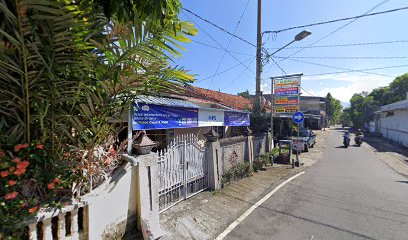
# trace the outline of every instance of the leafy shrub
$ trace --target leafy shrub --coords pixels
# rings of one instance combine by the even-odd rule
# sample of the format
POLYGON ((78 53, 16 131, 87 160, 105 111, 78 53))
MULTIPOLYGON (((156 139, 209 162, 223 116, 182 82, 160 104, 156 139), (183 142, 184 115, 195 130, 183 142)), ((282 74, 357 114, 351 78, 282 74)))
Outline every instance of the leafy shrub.
POLYGON ((0 188, 0 231, 6 235, 14 235, 17 224, 36 214, 40 207, 56 206, 58 202, 70 199, 72 194, 71 187, 74 180, 74 175, 68 162, 58 161, 54 161, 49 158, 47 148, 41 144, 32 144, 0 145, 0 184, 3 188, 0 188))
POLYGON ((251 176, 253 172, 252 168, 250 164, 246 162, 239 162, 231 167, 230 169, 223 174, 222 178, 222 182, 225 184, 241 179, 245 177, 251 176))

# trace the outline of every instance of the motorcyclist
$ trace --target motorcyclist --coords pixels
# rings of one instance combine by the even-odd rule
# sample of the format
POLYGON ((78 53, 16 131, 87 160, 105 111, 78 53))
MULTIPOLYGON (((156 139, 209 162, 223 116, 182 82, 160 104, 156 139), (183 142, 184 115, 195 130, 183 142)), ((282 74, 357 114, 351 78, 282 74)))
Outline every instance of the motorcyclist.
POLYGON ((356 136, 360 136, 364 134, 363 133, 361 129, 358 129, 355 134, 356 136))
POLYGON ((343 144, 347 147, 349 145, 350 139, 350 133, 347 131, 344 136, 343 140, 343 144))
POLYGON ((361 129, 358 129, 355 134, 355 139, 354 139, 356 143, 356 144, 360 145, 362 143, 363 137, 363 133, 361 129))

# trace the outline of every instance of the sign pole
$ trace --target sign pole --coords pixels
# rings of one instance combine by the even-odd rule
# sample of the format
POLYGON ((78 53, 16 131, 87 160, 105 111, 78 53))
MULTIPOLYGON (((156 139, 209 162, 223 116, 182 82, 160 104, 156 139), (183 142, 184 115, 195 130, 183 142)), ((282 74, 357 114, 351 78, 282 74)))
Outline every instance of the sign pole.
MULTIPOLYGON (((296 153, 296 160, 299 167, 300 167, 299 156, 299 150, 297 150, 296 153)), ((299 139, 300 123, 297 123, 297 139, 299 139)))
POLYGON ((271 123, 270 121, 271 127, 271 133, 273 139, 274 136, 274 128, 273 124, 274 102, 274 78, 271 78, 271 123))
POLYGON ((132 127, 133 111, 133 106, 132 101, 129 105, 128 118, 128 141, 127 150, 127 154, 130 155, 132 154, 133 136, 132 135, 133 131, 132 127))

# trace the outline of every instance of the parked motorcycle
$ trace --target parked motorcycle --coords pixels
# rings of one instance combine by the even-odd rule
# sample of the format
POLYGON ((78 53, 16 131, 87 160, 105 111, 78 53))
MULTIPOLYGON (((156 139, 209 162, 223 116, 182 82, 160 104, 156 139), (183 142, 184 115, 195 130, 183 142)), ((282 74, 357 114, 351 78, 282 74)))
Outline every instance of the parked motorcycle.
POLYGON ((360 147, 363 141, 364 136, 362 135, 357 135, 354 140, 355 140, 356 145, 360 147))
POLYGON ((350 135, 347 133, 346 133, 343 138, 343 143, 346 148, 348 148, 348 147, 350 144, 350 135))

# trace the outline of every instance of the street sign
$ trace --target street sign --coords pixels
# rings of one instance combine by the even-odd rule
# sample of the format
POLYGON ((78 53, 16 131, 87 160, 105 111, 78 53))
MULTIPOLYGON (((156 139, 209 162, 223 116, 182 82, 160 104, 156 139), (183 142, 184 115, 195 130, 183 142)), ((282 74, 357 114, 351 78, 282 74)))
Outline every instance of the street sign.
POLYGON ((292 144, 292 149, 296 151, 304 151, 304 148, 305 144, 303 140, 297 139, 293 139, 292 144))
POLYGON ((293 116, 293 118, 292 116, 294 122, 299 124, 299 123, 303 122, 304 118, 304 114, 301 112, 296 112, 293 116))

